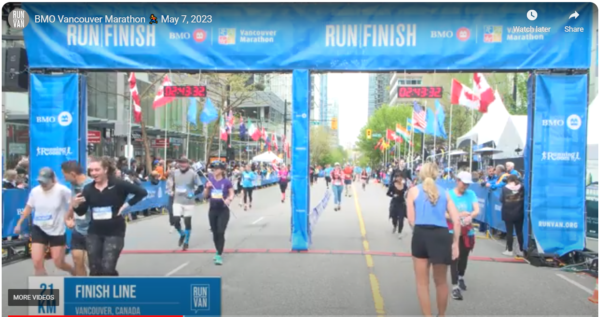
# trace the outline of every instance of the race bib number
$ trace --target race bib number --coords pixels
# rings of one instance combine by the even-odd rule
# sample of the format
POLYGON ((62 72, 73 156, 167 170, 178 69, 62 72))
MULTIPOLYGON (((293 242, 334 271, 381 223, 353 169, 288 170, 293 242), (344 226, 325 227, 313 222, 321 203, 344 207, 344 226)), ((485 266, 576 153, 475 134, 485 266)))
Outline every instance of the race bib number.
POLYGON ((223 198, 223 194, 222 190, 213 189, 211 193, 211 198, 216 199, 221 199, 223 198))
POLYGON ((93 213, 93 219, 96 220, 107 220, 112 219, 112 207, 96 207, 92 209, 93 213))
POLYGON ((51 214, 42 214, 38 215, 36 214, 34 218, 34 224, 40 227, 41 228, 47 229, 52 227, 53 225, 53 215, 51 214))
POLYGON ((180 194, 186 194, 188 192, 188 188, 184 186, 179 186, 178 188, 177 186, 175 191, 180 194))

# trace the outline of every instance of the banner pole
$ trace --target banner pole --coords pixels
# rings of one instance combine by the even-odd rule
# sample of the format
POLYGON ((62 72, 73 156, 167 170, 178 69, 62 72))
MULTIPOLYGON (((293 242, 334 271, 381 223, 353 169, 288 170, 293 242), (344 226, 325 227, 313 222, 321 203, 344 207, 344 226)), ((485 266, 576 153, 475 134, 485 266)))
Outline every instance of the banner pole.
POLYGON ((451 104, 450 107, 450 115, 449 132, 448 139, 447 158, 447 166, 450 167, 451 163, 450 158, 451 146, 452 128, 452 124, 453 108, 453 104, 451 104))
POLYGON ((207 165, 208 163, 208 123, 205 123, 204 126, 203 130, 205 138, 204 147, 204 160, 207 165))
POLYGON ((165 164, 167 159, 167 155, 168 131, 168 110, 166 106, 165 107, 165 123, 164 148, 164 155, 163 159, 165 160, 165 164))
POLYGON ((187 128, 187 132, 186 149, 186 157, 190 158, 189 157, 189 152, 190 136, 190 124, 188 121, 187 128))
MULTIPOLYGON (((470 144, 469 161, 469 171, 472 171, 473 153, 473 142, 470 138, 470 144)), ((471 110, 471 124, 470 131, 473 127, 473 123, 474 119, 473 111, 475 110, 471 110)))
POLYGON ((133 104, 132 95, 130 91, 129 101, 128 122, 127 148, 127 151, 126 155, 127 159, 127 164, 129 170, 131 167, 132 150, 132 118, 133 104))

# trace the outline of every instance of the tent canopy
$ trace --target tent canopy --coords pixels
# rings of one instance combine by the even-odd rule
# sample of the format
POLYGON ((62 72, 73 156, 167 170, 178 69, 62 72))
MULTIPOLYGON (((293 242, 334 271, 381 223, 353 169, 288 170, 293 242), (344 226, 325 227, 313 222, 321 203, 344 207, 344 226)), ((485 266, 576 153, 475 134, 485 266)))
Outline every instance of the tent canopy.
POLYGON ((484 114, 471 130, 457 139, 457 147, 469 146, 469 140, 478 145, 492 141, 497 144, 510 116, 497 90, 495 92, 495 99, 493 103, 489 105, 488 112, 484 114))
POLYGON ((280 158, 274 153, 270 151, 267 151, 252 158, 252 161, 264 163, 270 163, 274 162, 274 161, 278 163, 282 162, 282 159, 280 158))

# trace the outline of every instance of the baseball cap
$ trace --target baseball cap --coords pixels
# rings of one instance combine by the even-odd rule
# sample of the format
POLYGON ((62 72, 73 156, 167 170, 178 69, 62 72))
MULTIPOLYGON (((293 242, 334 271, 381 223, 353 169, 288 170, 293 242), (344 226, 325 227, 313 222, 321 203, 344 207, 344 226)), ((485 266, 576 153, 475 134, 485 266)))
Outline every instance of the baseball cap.
POLYGON ((43 184, 47 184, 53 182, 55 178, 55 174, 53 170, 47 167, 43 167, 45 168, 40 169, 37 179, 38 182, 43 184))
POLYGON ((177 162, 182 163, 189 163, 189 159, 185 156, 180 157, 177 161, 177 162))
POLYGON ((471 173, 464 171, 463 171, 459 173, 456 178, 462 182, 466 184, 470 184, 473 182, 471 173))

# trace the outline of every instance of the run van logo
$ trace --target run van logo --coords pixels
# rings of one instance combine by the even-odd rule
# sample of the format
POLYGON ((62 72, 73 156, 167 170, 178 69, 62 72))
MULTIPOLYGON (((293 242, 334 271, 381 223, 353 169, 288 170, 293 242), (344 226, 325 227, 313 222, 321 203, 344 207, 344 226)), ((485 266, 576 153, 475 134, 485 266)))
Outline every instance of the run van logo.
POLYGON ((73 154, 70 147, 37 147, 36 150, 36 156, 66 156, 71 155, 73 154))
POLYGON ((218 43, 221 45, 234 45, 236 42, 236 29, 234 28, 219 28, 218 31, 218 43))
POLYGON ((191 287, 191 305, 190 310, 195 311, 193 312, 210 310, 210 285, 200 284, 192 284, 191 287))
POLYGON ((484 33, 484 39, 483 39, 485 43, 498 43, 502 42, 502 26, 494 26, 488 25, 483 27, 484 33))

